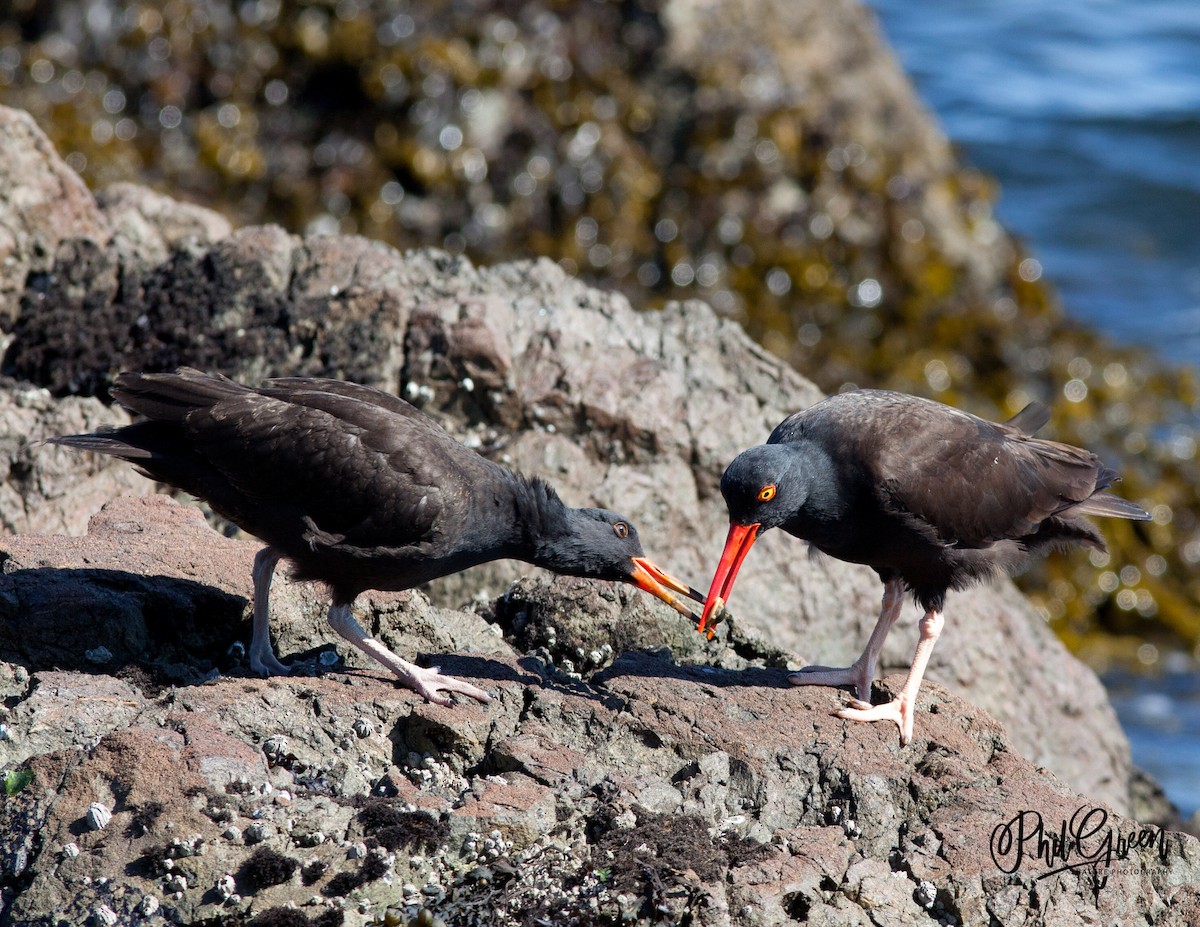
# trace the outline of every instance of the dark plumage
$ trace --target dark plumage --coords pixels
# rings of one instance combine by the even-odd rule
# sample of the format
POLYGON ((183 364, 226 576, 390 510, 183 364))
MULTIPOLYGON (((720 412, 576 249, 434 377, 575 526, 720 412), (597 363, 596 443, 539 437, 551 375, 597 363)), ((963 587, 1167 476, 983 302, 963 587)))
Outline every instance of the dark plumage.
POLYGON ((889 391, 855 390, 827 399, 780 422, 767 441, 740 454, 726 469, 720 486, 730 513, 731 529, 699 624, 702 632, 723 608, 741 564, 757 536, 776 526, 836 558, 873 567, 885 583, 882 613, 862 656, 849 668, 809 667, 789 678, 795 684, 854 685, 859 698, 839 715, 856 720, 895 719, 905 744, 911 739, 915 699, 927 660, 942 626, 946 592, 1019 567, 1028 557, 1048 548, 1079 543, 1102 550, 1104 542, 1085 514, 1147 520, 1150 515, 1139 506, 1103 491, 1119 477, 1090 451, 1029 436, 1048 421, 1049 410, 1035 402, 1005 424, 996 424, 933 401, 889 391), (908 589, 924 610, 920 640, 905 687, 893 703, 872 707, 868 704, 879 652, 908 589))
POLYGON ((636 530, 628 521, 605 509, 569 509, 546 482, 517 475, 456 442, 431 418, 395 396, 353 383, 305 378, 274 378, 258 389, 184 367, 174 374, 120 374, 112 396, 147 419, 110 432, 54 438, 50 442, 120 457, 135 464, 141 473, 208 501, 214 510, 267 544, 254 562, 254 630, 248 659, 255 672, 287 673, 270 645, 267 598, 274 567, 282 557, 292 562, 296 578, 326 582, 333 596, 328 620, 338 633, 392 670, 404 683, 431 701, 449 703, 443 692, 458 692, 483 701, 489 697, 476 687, 404 661, 367 636, 351 615, 350 604, 365 589, 402 590, 495 559, 514 558, 564 574, 632 583, 691 615, 669 588, 702 601, 702 596, 646 560, 636 530))

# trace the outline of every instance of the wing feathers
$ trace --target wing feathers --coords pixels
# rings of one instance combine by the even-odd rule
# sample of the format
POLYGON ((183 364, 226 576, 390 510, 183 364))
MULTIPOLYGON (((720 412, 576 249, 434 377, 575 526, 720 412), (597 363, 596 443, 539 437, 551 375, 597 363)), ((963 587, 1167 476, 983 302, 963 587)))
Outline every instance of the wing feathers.
POLYGON ((502 468, 466 450, 429 418, 399 398, 367 387, 329 380, 281 378, 257 389, 184 367, 174 374, 123 373, 117 378, 112 395, 146 420, 106 433, 55 438, 54 443, 121 457, 139 464, 149 475, 210 501, 222 514, 255 534, 277 529, 297 538, 307 530, 306 544, 404 547, 429 541, 449 506, 463 502, 439 492, 439 485, 470 485, 502 468))
MULTIPOLYGON (((1088 514, 1144 520, 1149 517, 1141 507, 1102 492, 1119 477, 1092 452, 1063 443, 1029 437, 1049 420, 1048 408, 1033 402, 1006 423, 996 424, 928 400, 886 391, 847 392, 809 411, 820 410, 819 429, 826 435, 833 434, 836 453, 848 460, 864 461, 885 508, 910 520, 922 522, 945 544, 980 548, 1004 539, 1031 538, 1051 522, 1067 524, 1074 516, 1088 514)), ((818 418, 806 412, 782 422, 776 434, 799 435, 818 418)))
POLYGON ((123 406, 152 420, 167 422, 182 422, 189 413, 252 392, 247 388, 221 375, 208 375, 192 368, 180 368, 176 374, 148 374, 127 372, 119 374, 110 392, 123 406))

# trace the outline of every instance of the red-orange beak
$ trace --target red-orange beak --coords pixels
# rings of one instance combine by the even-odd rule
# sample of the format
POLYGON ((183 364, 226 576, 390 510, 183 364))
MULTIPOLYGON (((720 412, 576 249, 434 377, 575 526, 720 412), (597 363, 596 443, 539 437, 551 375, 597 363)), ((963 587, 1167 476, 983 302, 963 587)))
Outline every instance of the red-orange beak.
POLYGON ((714 635, 716 620, 711 621, 714 611, 723 607, 728 598, 739 569, 758 535, 760 523, 748 525, 731 524, 725 545, 710 588, 702 615, 698 625, 698 632, 706 634, 710 640, 714 635))
POLYGON ((695 616, 688 607, 672 594, 671 590, 687 596, 699 602, 705 601, 703 594, 667 573, 646 558, 634 557, 633 568, 629 581, 641 589, 657 597, 685 616, 694 620, 695 616))

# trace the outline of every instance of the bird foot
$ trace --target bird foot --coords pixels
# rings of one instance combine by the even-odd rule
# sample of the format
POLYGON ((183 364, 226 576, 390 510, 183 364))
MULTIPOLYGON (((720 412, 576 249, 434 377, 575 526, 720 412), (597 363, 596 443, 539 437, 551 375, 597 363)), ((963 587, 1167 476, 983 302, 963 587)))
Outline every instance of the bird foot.
POLYGON ((437 667, 426 668, 411 665, 400 678, 403 684, 411 688, 430 702, 444 706, 453 705, 453 699, 443 693, 458 693, 487 704, 492 697, 485 691, 467 682, 440 673, 437 667))
POLYGON ((328 616, 329 623, 336 632, 363 652, 393 672, 401 683, 434 704, 449 706, 455 702, 446 693, 457 693, 485 703, 491 701, 491 696, 483 690, 466 682, 441 674, 437 667, 425 668, 409 662, 396 655, 383 644, 368 635, 353 617, 349 603, 339 603, 331 606, 328 616))
POLYGON ((911 701, 903 696, 901 696, 891 701, 880 705, 872 705, 856 700, 849 706, 834 713, 838 717, 846 720, 869 722, 891 720, 899 727, 901 745, 908 745, 912 740, 914 728, 914 711, 911 701))
POLYGON ((850 685, 854 687, 857 697, 856 704, 870 706, 869 701, 873 676, 865 666, 855 663, 849 667, 837 668, 818 665, 811 665, 789 675, 787 680, 793 685, 799 686, 812 685, 837 686, 850 685))
POLYGON ((264 653, 256 653, 252 650, 248 656, 248 664, 251 671, 260 676, 290 675, 293 669, 280 661, 275 654, 269 647, 264 653))

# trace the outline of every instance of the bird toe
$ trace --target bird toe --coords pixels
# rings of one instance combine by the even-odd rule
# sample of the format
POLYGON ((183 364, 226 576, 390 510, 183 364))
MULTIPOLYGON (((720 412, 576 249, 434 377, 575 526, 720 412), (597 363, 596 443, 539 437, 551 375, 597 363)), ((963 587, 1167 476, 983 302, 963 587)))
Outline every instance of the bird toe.
POLYGON ((907 745, 912 739, 914 727, 913 713, 910 703, 903 699, 896 699, 890 702, 873 706, 860 707, 854 703, 835 712, 836 716, 845 720, 868 722, 892 720, 899 728, 901 745, 907 745))
POLYGON ((249 663, 250 670, 256 675, 263 677, 292 675, 293 671, 293 667, 288 666, 277 659, 273 658, 269 660, 251 660, 249 663))
POLYGON ((466 696, 483 703, 491 701, 491 696, 485 691, 467 682, 442 674, 435 669, 427 669, 415 674, 411 680, 412 687, 429 702, 448 707, 455 704, 454 694, 466 696))

